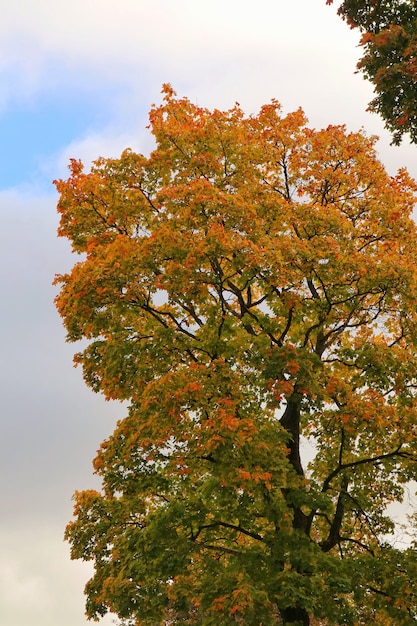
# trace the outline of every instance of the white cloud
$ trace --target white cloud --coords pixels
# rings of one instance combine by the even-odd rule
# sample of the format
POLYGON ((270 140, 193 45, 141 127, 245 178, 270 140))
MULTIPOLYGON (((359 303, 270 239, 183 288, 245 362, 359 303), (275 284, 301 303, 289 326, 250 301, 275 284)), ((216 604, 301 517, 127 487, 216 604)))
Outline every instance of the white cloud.
MULTIPOLYGON (((264 92, 273 89, 273 95, 278 98, 298 82, 306 92, 310 89, 310 77, 322 78, 328 73, 320 65, 320 50, 327 49, 327 65, 337 69, 344 62, 339 53, 333 56, 332 49, 339 48, 341 39, 346 42, 345 50, 352 72, 357 54, 354 48, 357 38, 324 3, 300 0, 296 3, 261 0, 255 5, 251 0, 175 0, 123 0, 117 3, 112 0, 78 0, 59 2, 52 0, 21 0, 3 13, 0 25, 0 65, 16 67, 16 80, 10 85, 22 93, 26 89, 31 94, 51 83, 59 85, 60 75, 74 73, 79 83, 104 80, 119 80, 152 102, 162 82, 173 82, 181 90, 189 86, 208 99, 208 105, 224 106, 222 102, 226 97, 232 103, 238 98, 257 103, 264 92), (279 84, 277 77, 288 76, 288 84, 279 84), (296 76, 290 75, 296 67, 296 76)), ((314 90, 324 97, 319 79, 314 90)))
POLYGON ((251 0, 201 0, 197 3, 193 0, 152 0, 122 0, 116 4, 113 0, 74 0, 57 3, 52 0, 20 0, 19 4, 9 6, 3 14, 0 31, 9 43, 16 34, 29 45, 35 45, 44 54, 54 54, 62 52, 72 57, 83 56, 85 65, 94 62, 122 61, 124 66, 145 60, 134 56, 144 50, 148 56, 145 61, 152 64, 154 59, 181 58, 187 60, 209 56, 214 59, 223 59, 225 50, 235 50, 239 52, 262 45, 265 40, 277 41, 277 47, 298 42, 298 46, 316 42, 322 32, 327 29, 328 42, 334 42, 338 36, 334 12, 323 5, 306 0, 295 3, 284 3, 273 0, 259 0, 255 6, 251 0), (320 28, 311 27, 320 20, 320 28))
POLYGON ((143 119, 143 128, 140 133, 139 130, 135 133, 133 128, 131 133, 121 131, 116 128, 109 128, 105 129, 100 133, 94 133, 73 141, 61 151, 46 160, 42 164, 42 170, 49 173, 54 177, 67 178, 68 174, 68 163, 71 158, 81 159, 88 171, 91 162, 99 157, 112 158, 119 158, 121 154, 127 147, 133 150, 148 153, 147 146, 150 150, 152 142, 146 134, 144 128, 147 120, 143 119))

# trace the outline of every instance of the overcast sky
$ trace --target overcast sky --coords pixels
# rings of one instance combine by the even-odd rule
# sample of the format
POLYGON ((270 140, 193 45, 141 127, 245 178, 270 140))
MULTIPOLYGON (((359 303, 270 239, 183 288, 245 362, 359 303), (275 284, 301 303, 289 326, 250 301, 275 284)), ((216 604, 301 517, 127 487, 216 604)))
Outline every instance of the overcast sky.
POLYGON ((106 403, 85 387, 79 370, 72 368, 72 356, 76 348, 65 343, 65 334, 53 304, 55 289, 51 284, 54 274, 67 271, 73 262, 66 242, 57 238, 56 194, 51 181, 66 175, 69 157, 82 158, 87 163, 99 156, 118 156, 126 146, 147 154, 151 143, 146 126, 150 104, 161 102, 161 84, 169 81, 180 96, 184 95, 204 107, 230 108, 237 100, 247 113, 256 112, 261 105, 276 97, 287 112, 302 106, 313 127, 345 123, 351 131, 364 127, 367 133, 380 135, 379 156, 391 174, 404 165, 417 178, 416 148, 406 143, 395 149, 379 118, 364 111, 373 94, 370 86, 353 70, 359 55, 357 37, 336 15, 336 7, 326 7, 325 0, 65 0, 0 0, 0 333, 1 401, 0 474, 0 626, 85 626, 83 587, 90 574, 89 566, 69 561, 69 549, 61 537, 72 513, 71 495, 75 490, 98 486, 92 474, 91 461, 101 441, 112 431, 116 419, 124 414, 123 407, 106 403))

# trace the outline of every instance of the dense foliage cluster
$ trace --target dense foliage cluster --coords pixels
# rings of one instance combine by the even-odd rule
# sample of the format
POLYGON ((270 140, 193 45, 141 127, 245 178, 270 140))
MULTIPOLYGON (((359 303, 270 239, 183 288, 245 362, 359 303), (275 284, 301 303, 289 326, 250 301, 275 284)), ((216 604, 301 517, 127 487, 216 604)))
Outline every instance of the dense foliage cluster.
MULTIPOLYGON (((417 3, 413 0, 344 0, 338 10, 339 14, 345 19, 352 28, 358 28, 362 33, 361 42, 364 52, 357 67, 374 86, 376 96, 369 105, 369 109, 381 115, 385 122, 386 127, 393 135, 393 144, 399 144, 404 134, 409 133, 412 142, 417 143, 417 3)), ((332 4, 334 0, 327 0, 327 4, 332 4)))
POLYGON ((75 517, 65 532, 75 559, 91 560, 96 571, 86 587, 88 616, 97 618, 110 610, 135 625, 322 624, 409 626, 417 621, 417 558, 412 546, 401 551, 389 537, 395 527, 385 507, 402 499, 405 484, 417 478, 417 235, 412 216, 416 186, 404 170, 390 178, 376 157, 373 139, 338 126, 311 131, 301 110, 283 116, 275 101, 248 118, 238 106, 226 112, 198 107, 165 86, 165 101, 151 110, 150 125, 157 145, 148 158, 127 149, 119 159, 98 159, 87 174, 79 161, 72 161, 69 180, 59 180, 60 235, 68 238, 81 258, 70 273, 60 276, 57 305, 71 341, 87 340, 87 345, 76 357, 88 385, 108 398, 128 402, 128 413, 101 447, 93 464, 102 481, 102 491, 82 491, 75 495, 75 517))

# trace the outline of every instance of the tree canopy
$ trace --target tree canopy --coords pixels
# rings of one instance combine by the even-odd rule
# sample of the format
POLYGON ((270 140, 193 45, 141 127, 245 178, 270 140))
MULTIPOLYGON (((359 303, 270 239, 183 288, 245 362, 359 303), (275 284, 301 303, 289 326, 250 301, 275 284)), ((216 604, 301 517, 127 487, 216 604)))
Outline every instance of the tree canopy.
MULTIPOLYGON (((399 144, 404 134, 408 133, 412 142, 417 143, 417 4, 412 0, 344 0, 337 11, 352 28, 357 28, 363 33, 360 42, 364 51, 357 67, 373 85, 376 95, 369 105, 369 110, 380 114, 384 120, 386 127, 393 135, 393 144, 399 144)), ((333 0, 327 0, 327 4, 333 4, 333 0)))
POLYGON ((61 290, 55 301, 71 342, 85 341, 76 357, 88 385, 108 398, 128 402, 127 414, 100 448, 93 464, 103 488, 75 493, 75 516, 65 531, 74 558, 93 562, 94 574, 86 586, 87 615, 95 619, 110 610, 136 626, 188 623, 204 626, 243 624, 412 625, 417 621, 416 553, 412 544, 401 549, 395 543, 395 525, 386 506, 402 500, 405 487, 417 474, 417 237, 412 215, 416 185, 404 169, 391 178, 377 159, 373 138, 336 126, 311 130, 301 109, 283 116, 276 100, 262 107, 257 115, 246 116, 238 105, 228 111, 208 110, 179 97, 166 84, 163 103, 149 112, 156 147, 148 157, 126 150, 119 159, 98 159, 86 173, 80 161, 71 160, 69 179, 55 181, 59 193, 60 235, 69 239, 80 259, 69 273, 56 277, 61 290))

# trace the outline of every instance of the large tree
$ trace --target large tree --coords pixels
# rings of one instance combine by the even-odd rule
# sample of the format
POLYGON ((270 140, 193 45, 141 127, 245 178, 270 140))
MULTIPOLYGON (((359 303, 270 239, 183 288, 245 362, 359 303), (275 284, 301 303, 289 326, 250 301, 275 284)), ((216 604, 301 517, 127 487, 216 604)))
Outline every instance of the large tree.
MULTIPOLYGON (((404 134, 408 133, 412 142, 417 144, 417 3, 413 0, 344 0, 337 11, 352 28, 357 28, 363 33, 360 41, 364 51, 357 67, 373 85, 376 95, 369 105, 369 110, 380 114, 384 120, 386 128, 393 134, 393 144, 399 144, 404 134)), ((327 4, 333 4, 333 0, 327 0, 327 4)))
POLYGON ((395 544, 395 526, 386 509, 389 503, 402 500, 405 487, 417 474, 417 237, 412 215, 416 186, 404 170, 390 178, 375 155, 374 139, 335 125, 319 131, 308 129, 302 110, 282 116, 277 101, 262 107, 258 115, 246 117, 238 105, 226 112, 198 107, 165 86, 164 103, 151 109, 150 124, 157 145, 148 158, 127 149, 119 159, 98 159, 87 174, 79 161, 71 161, 69 180, 57 181, 61 219, 59 234, 68 238, 81 257, 70 273, 57 277, 61 289, 56 301, 71 341, 88 340, 74 360, 82 366, 86 383, 107 398, 128 402, 128 413, 101 447, 93 464, 102 481, 102 491, 83 491, 75 494, 75 517, 66 530, 73 558, 92 561, 96 572, 86 587, 88 616, 95 618, 110 610, 137 626, 185 623, 201 625, 256 624, 415 624, 417 619, 416 554, 411 544, 401 551, 395 544))

